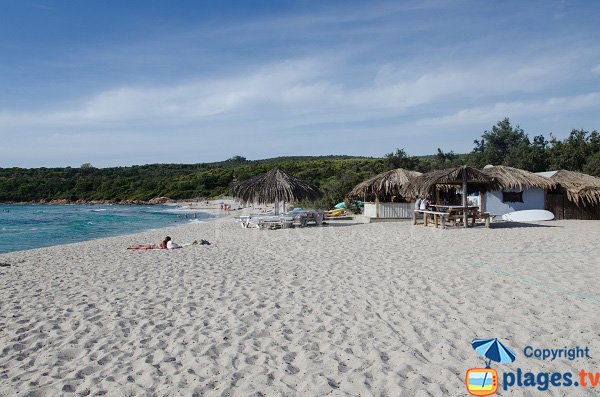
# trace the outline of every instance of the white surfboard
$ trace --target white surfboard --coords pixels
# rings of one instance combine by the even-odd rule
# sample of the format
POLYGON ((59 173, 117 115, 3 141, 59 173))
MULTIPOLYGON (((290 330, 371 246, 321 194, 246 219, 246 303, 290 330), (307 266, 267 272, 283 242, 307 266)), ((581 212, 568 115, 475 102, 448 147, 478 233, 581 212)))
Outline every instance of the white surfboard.
POLYGON ((552 212, 544 210, 523 210, 521 211, 516 211, 512 212, 502 215, 502 219, 506 221, 521 222, 543 221, 554 220, 554 215, 552 212))

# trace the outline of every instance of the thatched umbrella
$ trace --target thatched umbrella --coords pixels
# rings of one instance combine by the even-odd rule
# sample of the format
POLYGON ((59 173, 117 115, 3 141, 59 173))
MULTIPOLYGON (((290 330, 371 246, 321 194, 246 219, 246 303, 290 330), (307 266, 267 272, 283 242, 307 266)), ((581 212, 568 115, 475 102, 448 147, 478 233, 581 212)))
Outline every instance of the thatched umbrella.
POLYGON ((596 204, 600 203, 600 178, 578 172, 563 170, 559 170, 550 176, 550 180, 558 184, 566 191, 568 199, 576 203, 577 204, 587 202, 591 204, 596 204))
POLYGON ((399 195, 401 188, 410 180, 422 174, 414 171, 399 168, 390 171, 386 171, 356 185, 347 196, 348 199, 361 199, 365 200, 374 197, 376 204, 376 216, 379 217, 379 201, 395 195, 399 195))
POLYGON ((346 196, 351 199, 374 197, 377 199, 383 199, 390 196, 399 194, 401 188, 410 180, 422 174, 421 173, 400 168, 384 172, 373 177, 356 185, 350 193, 346 196))
POLYGON ((557 184, 548 178, 523 170, 507 166, 495 166, 487 165, 482 171, 483 173, 496 179, 496 181, 500 184, 502 189, 518 189, 522 190, 526 188, 553 189, 557 184))
POLYGON ((477 191, 498 190, 501 186, 495 179, 472 167, 466 166, 461 166, 447 169, 432 171, 417 177, 408 182, 401 190, 401 194, 406 197, 414 197, 423 196, 434 193, 436 189, 446 189, 455 185, 462 186, 462 199, 464 227, 467 227, 467 194, 469 186, 475 186, 477 191))
POLYGON ((272 169, 265 174, 252 178, 236 185, 233 189, 233 197, 244 203, 256 203, 261 204, 276 203, 275 209, 277 214, 279 209, 279 203, 282 201, 294 201, 304 199, 315 199, 321 196, 320 191, 315 187, 303 181, 296 177, 286 173, 276 167, 272 169))

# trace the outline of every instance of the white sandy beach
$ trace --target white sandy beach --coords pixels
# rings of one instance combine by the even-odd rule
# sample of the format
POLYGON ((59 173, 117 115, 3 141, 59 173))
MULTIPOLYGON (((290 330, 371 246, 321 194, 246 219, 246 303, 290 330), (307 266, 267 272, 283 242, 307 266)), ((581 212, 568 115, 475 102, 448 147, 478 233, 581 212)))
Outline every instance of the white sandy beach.
MULTIPOLYGON (((438 230, 403 222, 368 224, 343 223, 321 227, 267 231, 243 229, 230 218, 210 222, 93 241, 0 255, 0 262, 12 265, 0 268, 0 396, 141 396, 467 396, 464 381, 467 368, 484 366, 484 360, 469 345, 473 338, 499 338, 518 355, 514 364, 492 364, 500 373, 506 370, 578 372, 582 369, 600 372, 600 221, 555 221, 533 226, 438 230), (542 348, 589 347, 592 359, 543 361, 522 356, 526 345, 542 348), (213 243, 169 251, 127 251, 127 245, 160 241, 168 233, 177 243, 205 239, 213 243)), ((600 389, 552 388, 546 391, 516 386, 498 395, 523 396, 575 396, 598 395, 600 389)))

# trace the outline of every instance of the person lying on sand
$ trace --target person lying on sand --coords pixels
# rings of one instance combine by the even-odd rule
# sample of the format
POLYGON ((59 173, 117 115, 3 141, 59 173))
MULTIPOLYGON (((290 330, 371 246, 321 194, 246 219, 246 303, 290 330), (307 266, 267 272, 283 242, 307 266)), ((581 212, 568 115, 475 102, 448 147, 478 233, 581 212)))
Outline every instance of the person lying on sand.
POLYGON ((210 245, 211 243, 204 239, 200 240, 200 244, 197 240, 191 243, 178 244, 173 241, 170 236, 166 236, 164 240, 158 245, 154 244, 136 245, 132 245, 126 249, 133 250, 149 250, 168 249, 170 250, 175 249, 182 248, 186 246, 195 245, 210 245))
POLYGON ((172 249, 180 248, 191 245, 211 245, 209 244, 211 243, 206 240, 202 239, 201 238, 200 243, 196 240, 190 244, 190 243, 185 244, 181 244, 181 245, 176 243, 168 236, 167 235, 161 244, 161 248, 172 249))
POLYGON ((177 248, 181 248, 183 247, 173 242, 170 236, 166 236, 164 240, 160 243, 160 248, 165 249, 172 249, 177 248))

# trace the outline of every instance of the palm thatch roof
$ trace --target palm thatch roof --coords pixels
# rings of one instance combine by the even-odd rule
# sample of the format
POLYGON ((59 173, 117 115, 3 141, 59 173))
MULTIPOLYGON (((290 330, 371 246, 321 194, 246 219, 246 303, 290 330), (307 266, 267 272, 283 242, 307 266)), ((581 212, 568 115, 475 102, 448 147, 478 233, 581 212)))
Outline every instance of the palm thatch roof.
POLYGON ((412 179, 422 174, 421 173, 414 171, 413 171, 400 168, 384 172, 358 184, 352 190, 347 196, 350 199, 361 199, 365 197, 372 197, 383 198, 398 195, 402 186, 412 179))
POLYGON ((466 173, 466 180, 469 191, 479 191, 496 190, 500 189, 500 184, 492 177, 472 167, 466 166, 457 167, 433 171, 426 173, 411 180, 401 188, 401 195, 408 198, 414 198, 434 193, 436 188, 446 190, 450 188, 454 185, 462 185, 463 181, 463 177, 466 173))
POLYGON ((556 183, 545 177, 523 170, 507 166, 486 166, 482 171, 483 173, 496 179, 500 184, 502 189, 524 189, 528 188, 551 189, 555 187, 556 183))
POLYGON ((587 202, 591 204, 596 204, 600 203, 600 178, 578 172, 563 170, 559 170, 549 177, 551 180, 561 186, 566 192, 568 199, 578 204, 587 202))
POLYGON ((286 173, 278 168, 273 168, 265 174, 249 179, 233 187, 233 195, 235 199, 239 200, 243 203, 251 203, 266 204, 284 201, 290 202, 305 199, 315 199, 321 196, 321 192, 315 187, 307 183, 292 175, 286 173))

